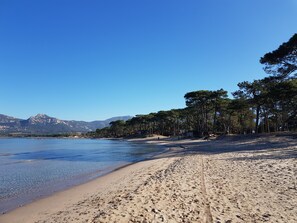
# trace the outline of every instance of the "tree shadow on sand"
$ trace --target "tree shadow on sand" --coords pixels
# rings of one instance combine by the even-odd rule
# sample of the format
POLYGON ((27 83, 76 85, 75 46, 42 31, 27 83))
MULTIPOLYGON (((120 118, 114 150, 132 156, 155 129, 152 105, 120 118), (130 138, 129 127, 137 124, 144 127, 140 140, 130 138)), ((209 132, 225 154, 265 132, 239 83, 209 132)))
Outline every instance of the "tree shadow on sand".
POLYGON ((297 158, 297 141, 296 134, 282 134, 276 135, 269 134, 265 135, 259 135, 237 136, 226 136, 215 140, 205 141, 196 141, 183 143, 176 140, 176 144, 170 145, 171 149, 167 154, 163 154, 162 158, 163 157, 173 157, 193 155, 197 154, 206 155, 211 155, 229 153, 236 152, 240 154, 248 153, 252 153, 252 156, 241 156, 230 158, 233 160, 242 160, 277 159, 288 159, 297 158))

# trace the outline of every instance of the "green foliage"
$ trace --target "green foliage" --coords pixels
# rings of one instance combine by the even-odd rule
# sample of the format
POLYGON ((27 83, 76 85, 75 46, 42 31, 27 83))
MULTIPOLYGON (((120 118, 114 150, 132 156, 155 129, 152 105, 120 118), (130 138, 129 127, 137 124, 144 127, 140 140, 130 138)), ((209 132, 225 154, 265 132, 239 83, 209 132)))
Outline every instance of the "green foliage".
POLYGON ((294 74, 296 77, 297 63, 297 34, 294 34, 290 39, 288 42, 286 42, 279 46, 279 48, 273 51, 266 54, 260 59, 260 63, 264 65, 265 65, 264 69, 267 73, 281 76, 286 77, 291 74, 294 74))
MULTIPOLYGON (((203 90, 186 93, 184 97, 186 101, 186 105, 190 108, 193 108, 192 111, 196 121, 196 128, 192 130, 194 130, 200 136, 207 134, 211 131, 215 132, 218 128, 218 117, 222 116, 223 112, 223 104, 226 103, 227 95, 227 91, 222 89, 215 91, 203 90)), ((221 121, 223 120, 221 117, 221 121)), ((226 129, 223 130, 226 131, 226 129)))
POLYGON ((221 89, 213 91, 209 90, 201 90, 186 93, 184 97, 187 107, 183 109, 174 109, 167 111, 161 111, 144 115, 138 115, 126 121, 116 121, 110 122, 110 126, 102 129, 98 129, 94 132, 88 133, 89 137, 143 137, 155 134, 170 136, 185 136, 193 134, 195 136, 205 136, 211 133, 218 134, 234 133, 239 134, 291 130, 297 130, 297 80, 293 73, 297 70, 297 33, 288 42, 281 45, 277 50, 266 54, 261 58, 260 62, 265 65, 265 71, 273 75, 262 79, 251 82, 245 81, 238 84, 239 89, 233 93, 234 99, 227 98, 227 91, 221 89))

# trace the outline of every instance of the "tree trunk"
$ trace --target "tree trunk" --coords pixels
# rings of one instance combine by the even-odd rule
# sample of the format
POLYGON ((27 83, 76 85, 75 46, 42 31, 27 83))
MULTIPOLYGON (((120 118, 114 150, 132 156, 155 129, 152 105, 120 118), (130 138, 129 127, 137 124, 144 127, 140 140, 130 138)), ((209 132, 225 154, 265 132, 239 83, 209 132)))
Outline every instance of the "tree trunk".
POLYGON ((214 118, 213 123, 213 133, 217 132, 216 131, 216 127, 217 113, 217 109, 215 106, 214 116, 213 120, 214 118))
POLYGON ((256 120, 255 129, 255 133, 258 133, 259 119, 260 111, 260 107, 261 106, 257 105, 256 112, 256 120))

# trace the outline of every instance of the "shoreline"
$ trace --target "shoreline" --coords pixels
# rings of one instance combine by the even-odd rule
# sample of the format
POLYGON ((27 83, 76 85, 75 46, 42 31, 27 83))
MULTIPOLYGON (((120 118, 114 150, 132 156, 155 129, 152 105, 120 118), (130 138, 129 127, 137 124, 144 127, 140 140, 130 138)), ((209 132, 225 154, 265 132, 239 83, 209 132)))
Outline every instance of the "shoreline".
POLYGON ((250 138, 229 138, 221 140, 208 141, 200 140, 184 140, 174 141, 167 139, 159 140, 153 139, 139 140, 143 143, 158 143, 168 148, 167 152, 148 160, 138 162, 128 165, 91 181, 54 194, 31 203, 0 216, 0 222, 6 223, 21 222, 123 222, 135 221, 178 222, 184 221, 195 222, 208 222, 204 219, 223 222, 266 222, 294 222, 297 218, 297 211, 295 205, 297 201, 296 175, 297 143, 294 137, 284 136, 280 137, 272 136, 262 136, 250 138))
POLYGON ((84 197, 89 196, 99 190, 105 190, 106 184, 113 184, 113 178, 116 178, 124 172, 128 171, 135 165, 137 169, 139 163, 146 162, 150 161, 141 161, 139 162, 125 165, 116 169, 111 172, 85 183, 77 185, 62 191, 56 192, 53 194, 43 198, 39 199, 1 215, 0 216, 0 222, 30 222, 34 219, 33 215, 35 215, 37 211, 39 215, 41 213, 46 213, 49 209, 52 211, 58 211, 68 205, 72 203, 78 202, 84 199, 84 197))
MULTIPOLYGON (((23 207, 35 202, 38 202, 39 200, 47 198, 61 192, 66 191, 74 187, 86 184, 104 176, 134 164, 151 159, 155 156, 161 155, 164 151, 160 152, 154 152, 146 158, 138 161, 124 162, 121 164, 115 164, 104 169, 90 173, 87 173, 83 175, 79 175, 74 178, 68 182, 61 182, 55 185, 53 188, 49 187, 47 189, 43 189, 33 196, 29 195, 26 195, 20 198, 14 198, 7 201, 2 202, 6 204, 1 208, 0 216, 7 214, 21 207, 23 207)), ((46 139, 48 138, 36 137, 36 139, 46 139)), ((8 138, 16 138, 14 137, 5 137, 8 138)), ((112 139, 102 139, 105 140, 112 140, 112 139)), ((121 140, 125 141, 129 142, 129 140, 121 140)), ((120 139, 113 139, 118 141, 120 139)), ((146 144, 143 142, 139 144, 146 144)), ((160 146, 159 148, 165 149, 160 146)), ((61 139, 60 137, 55 139, 61 139)), ((101 139, 95 139, 98 140, 103 140, 101 139)), ((159 145, 154 145, 157 147, 159 145)), ((136 144, 133 141, 132 143, 136 144)), ((69 138, 64 138, 67 139, 69 138)))
MULTIPOLYGON (((21 223, 26 222, 32 222, 36 215, 46 214, 50 208, 50 212, 55 212, 66 207, 67 206, 80 201, 96 192, 108 190, 109 185, 112 184, 119 179, 121 175, 129 173, 135 169, 142 168, 153 165, 156 161, 154 157, 158 159, 164 154, 169 152, 165 150, 152 157, 147 159, 126 164, 118 167, 109 172, 81 184, 75 185, 60 191, 58 191, 44 197, 39 198, 16 208, 7 212, 0 214, 0 222, 8 222, 10 223, 17 222, 21 223)), ((145 144, 153 138, 146 140, 142 140, 142 142, 135 142, 131 141, 133 143, 145 144)), ((155 146, 163 147, 164 146, 155 144, 155 146)), ((129 142, 130 140, 124 140, 129 142)))
POLYGON ((9 205, 6 205, 7 209, 0 212, 0 218, 2 214, 3 215, 7 214, 21 207, 23 207, 30 204, 49 197, 61 192, 66 191, 70 189, 81 185, 86 184, 106 175, 107 175, 113 172, 130 165, 132 165, 135 163, 128 163, 124 164, 121 164, 112 166, 102 171, 102 170, 87 174, 85 174, 82 176, 78 176, 70 182, 64 183, 66 182, 61 182, 57 184, 52 188, 48 187, 47 190, 43 190, 39 192, 37 197, 36 195, 33 197, 30 195, 20 198, 22 199, 16 198, 8 201, 9 205), (89 175, 95 175, 93 176, 89 177, 91 176, 89 175))

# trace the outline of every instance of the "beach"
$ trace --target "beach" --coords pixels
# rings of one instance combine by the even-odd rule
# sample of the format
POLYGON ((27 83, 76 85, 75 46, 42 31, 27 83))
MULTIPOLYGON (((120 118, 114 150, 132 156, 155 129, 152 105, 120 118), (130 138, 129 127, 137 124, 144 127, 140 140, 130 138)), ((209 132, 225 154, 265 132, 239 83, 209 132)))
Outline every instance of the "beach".
POLYGON ((167 151, 151 159, 130 165, 89 182, 55 194, 18 208, 0 216, 0 223, 27 222, 149 222, 220 222, 224 223, 239 222, 297 222, 297 139, 296 134, 270 134, 259 136, 231 136, 208 140, 173 140, 166 138, 151 138, 131 140, 136 143, 152 143, 166 147, 167 151))

